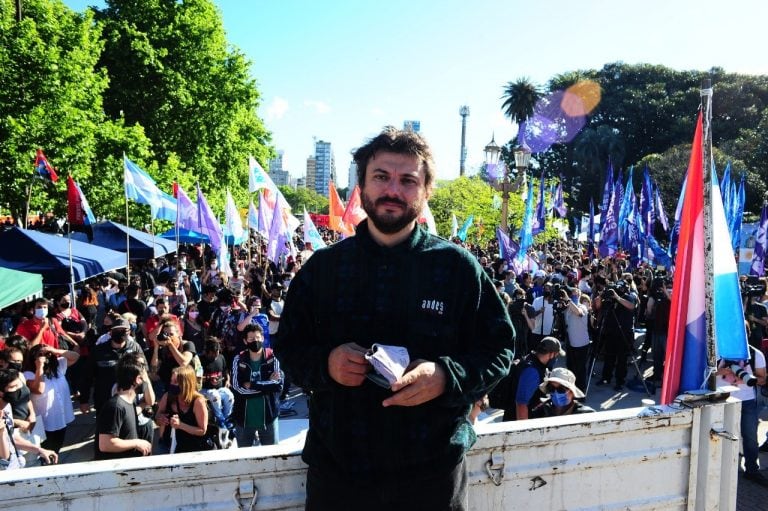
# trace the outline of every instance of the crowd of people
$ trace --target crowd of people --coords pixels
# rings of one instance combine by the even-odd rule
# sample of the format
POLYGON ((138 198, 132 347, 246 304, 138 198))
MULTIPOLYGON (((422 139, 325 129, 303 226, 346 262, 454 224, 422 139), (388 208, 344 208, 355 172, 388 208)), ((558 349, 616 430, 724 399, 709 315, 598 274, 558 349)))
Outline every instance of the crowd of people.
MULTIPOLYGON (((266 260, 266 245, 252 237, 250 250, 235 246, 231 268, 219 268, 213 253, 199 244, 180 249, 177 257, 161 258, 88 281, 73 298, 65 289, 6 310, 0 357, 0 403, 6 428, 0 428, 0 457, 5 468, 57 462, 73 412, 73 401, 95 417, 94 460, 213 449, 212 430, 236 437, 239 447, 278 443, 280 407, 294 384, 311 395, 310 428, 303 456, 309 465, 308 493, 318 504, 334 498, 342 481, 355 477, 363 491, 379 475, 393 476, 396 465, 415 474, 425 463, 446 461, 453 471, 429 483, 457 489, 467 484, 462 452, 474 441, 470 423, 489 405, 503 410, 503 421, 594 412, 583 400, 591 384, 624 391, 631 362, 645 364, 649 353, 653 370, 649 382, 635 368, 645 390, 662 386, 673 277, 645 263, 633 268, 623 253, 601 259, 577 242, 562 240, 535 247, 530 256, 538 269, 514 273, 500 256, 495 240, 484 247, 430 236, 414 222, 418 208, 431 194, 430 154, 412 134, 387 130, 355 154, 367 220, 360 224, 356 236, 342 241, 329 231, 322 232, 331 247, 315 254, 308 242, 302 251, 276 265, 266 260), (405 373, 387 388, 371 387, 369 358, 373 343, 394 344, 405 342, 412 359, 405 373), (448 437, 453 451, 440 449, 448 437), (419 448, 406 439, 419 436, 419 448), (391 431, 395 415, 400 433, 391 431)), ((768 339, 765 280, 745 283, 746 320, 752 360, 721 362, 717 376, 742 389, 742 431, 747 475, 761 482, 756 453, 768 449, 768 441, 758 447, 756 389, 766 384, 762 339, 768 339), (757 386, 746 386, 739 370, 755 375, 757 386)), ((403 494, 416 496, 415 486, 403 494)))

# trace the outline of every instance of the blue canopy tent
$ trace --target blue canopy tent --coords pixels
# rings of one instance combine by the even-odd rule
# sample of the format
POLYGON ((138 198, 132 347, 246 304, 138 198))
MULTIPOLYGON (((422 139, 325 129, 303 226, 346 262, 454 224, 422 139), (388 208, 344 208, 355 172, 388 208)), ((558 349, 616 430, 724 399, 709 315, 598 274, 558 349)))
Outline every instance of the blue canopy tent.
MULTIPOLYGON (((42 275, 44 285, 70 285, 69 253, 69 245, 66 237, 17 228, 0 232, 0 267, 33 273, 42 275)), ((80 282, 94 276, 126 266, 125 254, 72 239, 72 255, 74 278, 75 282, 80 282)))
MULTIPOLYGON (((130 248, 129 256, 131 260, 144 260, 163 256, 177 251, 176 242, 110 221, 106 221, 93 224, 93 239, 91 243, 98 246, 125 253, 127 244, 127 237, 129 238, 130 248)), ((73 233, 71 238, 87 243, 87 236, 83 233, 73 233)))
MULTIPOLYGON (((198 244, 199 243, 209 243, 211 239, 206 235, 182 228, 178 228, 179 242, 184 243, 198 244)), ((171 229, 158 236, 165 239, 176 240, 176 228, 171 228, 171 229)))

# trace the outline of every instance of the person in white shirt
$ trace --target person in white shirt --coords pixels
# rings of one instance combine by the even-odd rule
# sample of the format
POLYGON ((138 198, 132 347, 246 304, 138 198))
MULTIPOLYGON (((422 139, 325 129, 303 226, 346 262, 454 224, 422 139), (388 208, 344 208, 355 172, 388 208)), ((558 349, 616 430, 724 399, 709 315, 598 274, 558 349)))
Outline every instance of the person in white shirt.
POLYGON ((566 349, 566 366, 576 377, 576 386, 581 389, 587 388, 587 367, 590 343, 589 330, 589 319, 591 304, 589 296, 581 293, 577 288, 569 288, 565 291, 568 297, 568 304, 565 314, 565 322, 568 335, 568 343, 566 349))
POLYGON ((758 460, 759 452, 757 435, 758 425, 758 406, 756 398, 756 386, 766 385, 766 362, 764 354, 759 350, 749 345, 750 359, 741 361, 719 361, 717 373, 717 386, 730 385, 737 385, 739 390, 730 395, 741 400, 741 422, 740 427, 745 470, 744 477, 763 486, 768 487, 768 479, 760 472, 758 460))

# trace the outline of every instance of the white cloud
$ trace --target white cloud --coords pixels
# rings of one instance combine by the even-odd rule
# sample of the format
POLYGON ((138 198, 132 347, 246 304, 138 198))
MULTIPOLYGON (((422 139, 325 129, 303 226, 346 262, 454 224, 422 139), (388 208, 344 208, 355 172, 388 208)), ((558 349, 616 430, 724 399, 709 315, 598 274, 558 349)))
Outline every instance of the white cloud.
POLYGON ((315 110, 316 113, 321 114, 325 114, 331 112, 331 107, 326 103, 322 101, 316 100, 305 100, 304 105, 315 110))
POLYGON ((281 97, 277 96, 276 95, 267 108, 267 120, 275 120, 282 119, 286 113, 289 109, 289 105, 288 101, 281 97))

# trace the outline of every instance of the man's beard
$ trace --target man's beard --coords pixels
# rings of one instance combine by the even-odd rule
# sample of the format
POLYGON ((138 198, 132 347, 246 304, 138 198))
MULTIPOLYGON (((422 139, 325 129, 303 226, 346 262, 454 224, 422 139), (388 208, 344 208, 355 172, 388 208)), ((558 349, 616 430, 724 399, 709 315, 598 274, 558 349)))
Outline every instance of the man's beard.
POLYGON ((410 204, 395 198, 381 197, 373 201, 363 189, 361 195, 361 199, 363 208, 376 229, 385 234, 394 234, 399 232, 405 228, 412 222, 417 219, 422 209, 423 203, 419 201, 410 204), (405 208, 400 215, 389 213, 378 214, 376 208, 384 202, 398 203, 405 208))

